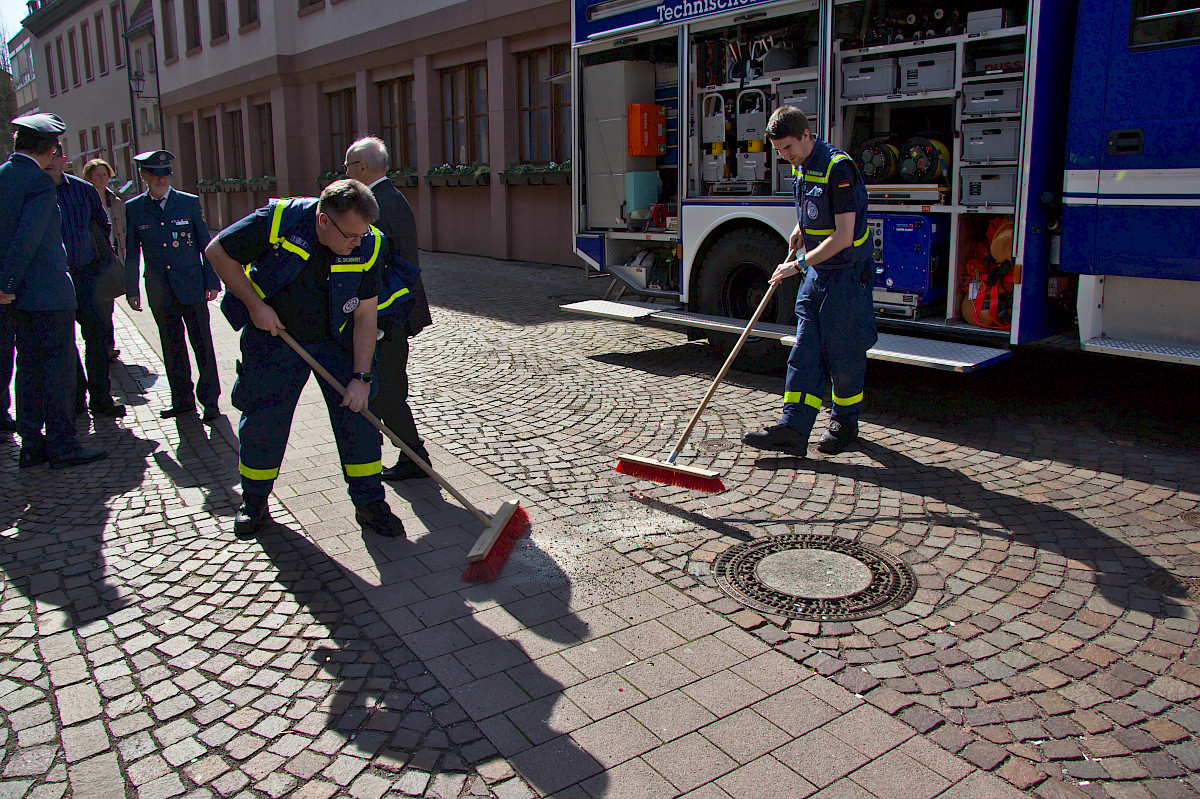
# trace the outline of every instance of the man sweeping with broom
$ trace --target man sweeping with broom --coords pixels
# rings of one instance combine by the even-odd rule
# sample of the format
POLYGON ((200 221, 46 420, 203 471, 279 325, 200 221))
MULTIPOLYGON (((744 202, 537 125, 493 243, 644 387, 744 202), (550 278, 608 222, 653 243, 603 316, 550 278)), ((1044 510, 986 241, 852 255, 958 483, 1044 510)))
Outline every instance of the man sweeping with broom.
POLYGON ((863 178, 851 157, 811 134, 806 116, 797 108, 786 106, 774 110, 765 130, 775 151, 792 165, 798 222, 791 235, 791 249, 805 252, 804 259, 779 265, 770 279, 773 284, 806 269, 795 307, 798 319, 796 342, 789 355, 784 392, 784 406, 779 423, 742 436, 743 443, 754 448, 806 456, 808 439, 821 405, 820 393, 826 381, 832 382, 831 422, 816 446, 821 453, 839 454, 857 438, 859 416, 863 402, 867 352, 877 340, 872 301, 874 274, 866 215, 867 197, 863 178))
POLYGON ((371 191, 357 180, 339 180, 328 185, 319 198, 296 198, 274 201, 221 232, 205 249, 210 262, 228 289, 221 307, 234 329, 241 329, 241 358, 231 400, 241 412, 239 460, 243 499, 234 519, 234 533, 243 538, 253 537, 266 518, 267 500, 282 463, 294 410, 312 367, 285 339, 290 335, 320 367, 346 386, 344 396, 325 382, 321 384, 357 523, 386 537, 404 537, 404 527, 386 504, 381 479, 381 444, 378 432, 362 413, 376 383, 371 371, 376 344, 377 299, 380 285, 382 236, 371 225, 380 212, 371 191))

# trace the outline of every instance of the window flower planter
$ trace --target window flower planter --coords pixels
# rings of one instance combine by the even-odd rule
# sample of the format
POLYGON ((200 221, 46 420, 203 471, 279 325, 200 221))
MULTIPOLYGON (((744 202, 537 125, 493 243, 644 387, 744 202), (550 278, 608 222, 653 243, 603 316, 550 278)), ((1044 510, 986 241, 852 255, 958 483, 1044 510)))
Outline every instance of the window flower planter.
POLYGON ((197 193, 219 193, 221 190, 221 185, 214 183, 210 183, 201 181, 197 184, 196 189, 197 193))
POLYGON ((388 176, 391 183, 398 188, 414 187, 417 186, 418 180, 415 174, 407 175, 390 175, 388 176))
POLYGON ((222 181, 219 188, 221 192, 229 193, 240 192, 246 190, 246 181, 243 179, 230 179, 222 181))
POLYGON ((247 181, 246 188, 252 191, 273 191, 276 187, 276 178, 268 178, 252 179, 247 181))
POLYGON ((471 173, 453 173, 449 174, 434 174, 425 176, 427 184, 432 187, 450 187, 483 186, 490 185, 490 173, 485 173, 478 175, 471 173))

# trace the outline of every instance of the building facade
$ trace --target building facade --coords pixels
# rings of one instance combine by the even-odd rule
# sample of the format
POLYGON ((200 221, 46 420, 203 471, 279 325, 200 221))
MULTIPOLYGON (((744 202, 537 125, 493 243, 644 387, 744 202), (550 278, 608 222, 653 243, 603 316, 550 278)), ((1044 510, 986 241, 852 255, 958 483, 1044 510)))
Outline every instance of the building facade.
MULTIPOLYGON (((38 110, 58 114, 68 126, 61 140, 70 165, 79 173, 86 161, 100 156, 112 164, 118 174, 113 187, 137 190, 132 158, 141 149, 156 149, 162 146, 161 124, 139 131, 135 125, 140 116, 158 118, 157 100, 144 91, 140 99, 132 92, 130 62, 135 56, 140 64, 152 63, 150 46, 144 42, 133 48, 126 34, 129 20, 124 0, 29 0, 30 13, 22 22, 30 35, 38 110)), ((145 0, 140 8, 146 17, 152 15, 151 0, 145 0)), ((147 20, 145 42, 151 41, 152 20, 147 20)))
POLYGON ((572 250, 570 185, 512 185, 499 174, 516 163, 544 165, 570 158, 570 88, 546 79, 569 69, 570 7, 565 0, 154 0, 154 18, 168 147, 178 154, 179 185, 201 189, 211 226, 225 226, 274 196, 311 195, 340 171, 347 146, 359 136, 378 135, 388 143, 398 183, 416 211, 421 248, 518 260, 578 265, 572 250), (469 178, 452 181, 425 173, 444 164, 475 167, 469 178))
POLYGON ((7 42, 12 72, 12 81, 16 104, 16 115, 22 115, 35 112, 38 106, 37 84, 35 79, 34 56, 34 41, 28 31, 22 28, 7 42))

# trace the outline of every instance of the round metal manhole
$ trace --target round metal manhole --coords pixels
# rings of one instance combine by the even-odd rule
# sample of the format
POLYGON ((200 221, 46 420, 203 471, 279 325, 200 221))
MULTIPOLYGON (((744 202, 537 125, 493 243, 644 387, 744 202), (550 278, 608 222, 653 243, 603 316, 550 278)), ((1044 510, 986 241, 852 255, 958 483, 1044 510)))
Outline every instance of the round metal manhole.
POLYGON ((1181 514, 1180 517, 1184 522, 1194 527, 1200 528, 1200 511, 1186 511, 1181 514))
POLYGON ((733 449, 739 445, 735 442, 727 439, 711 439, 700 442, 697 446, 697 449, 702 452, 711 453, 727 451, 733 449))
POLYGON ((917 582, 914 574, 900 559, 877 547, 826 535, 784 534, 735 546, 720 554, 713 564, 714 577, 720 589, 743 604, 758 610, 791 618, 818 621, 853 621, 877 616, 904 605, 916 594, 917 582))

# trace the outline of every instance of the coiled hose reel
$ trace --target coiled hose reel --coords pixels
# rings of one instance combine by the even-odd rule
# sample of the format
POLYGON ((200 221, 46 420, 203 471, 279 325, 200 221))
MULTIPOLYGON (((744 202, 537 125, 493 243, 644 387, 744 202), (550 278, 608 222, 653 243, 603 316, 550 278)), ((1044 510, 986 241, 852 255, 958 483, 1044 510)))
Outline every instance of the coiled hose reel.
POLYGON ((944 183, 949 181, 948 164, 950 157, 950 150, 940 141, 923 137, 913 137, 906 141, 901 149, 899 171, 902 179, 909 183, 944 183))

